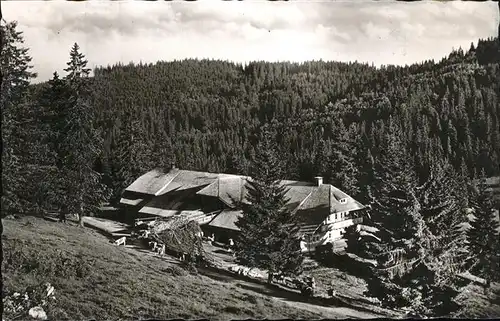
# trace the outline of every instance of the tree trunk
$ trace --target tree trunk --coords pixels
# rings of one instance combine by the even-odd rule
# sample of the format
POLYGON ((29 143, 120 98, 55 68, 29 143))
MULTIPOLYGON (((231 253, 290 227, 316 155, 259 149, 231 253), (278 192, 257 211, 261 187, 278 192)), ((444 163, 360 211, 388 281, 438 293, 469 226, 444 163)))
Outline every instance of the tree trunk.
POLYGON ((273 272, 272 271, 268 271, 268 278, 267 280, 268 284, 272 284, 273 274, 273 272))
POLYGON ((83 217, 84 217, 83 200, 83 196, 80 196, 80 206, 79 210, 78 215, 79 226, 83 228, 84 226, 83 217))
POLYGON ((63 209, 60 209, 59 212, 59 222, 61 222, 61 223, 66 221, 66 214, 63 209))

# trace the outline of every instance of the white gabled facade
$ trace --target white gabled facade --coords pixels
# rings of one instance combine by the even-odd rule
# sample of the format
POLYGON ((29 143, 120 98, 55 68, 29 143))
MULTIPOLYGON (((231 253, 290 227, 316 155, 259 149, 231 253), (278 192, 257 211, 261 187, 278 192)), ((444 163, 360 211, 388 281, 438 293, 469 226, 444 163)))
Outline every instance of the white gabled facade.
POLYGON ((338 213, 335 213, 329 216, 318 228, 313 234, 305 235, 302 242, 301 247, 303 252, 314 251, 317 246, 325 245, 342 239, 344 233, 346 228, 353 225, 359 224, 364 220, 360 217, 351 217, 355 213, 345 212, 338 213))

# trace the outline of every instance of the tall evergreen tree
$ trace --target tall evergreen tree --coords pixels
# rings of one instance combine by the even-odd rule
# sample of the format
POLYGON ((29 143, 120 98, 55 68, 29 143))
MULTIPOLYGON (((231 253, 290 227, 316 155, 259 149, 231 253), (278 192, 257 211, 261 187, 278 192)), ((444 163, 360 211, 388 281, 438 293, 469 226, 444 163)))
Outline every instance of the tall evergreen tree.
POLYGON ((140 123, 140 121, 127 111, 122 119, 122 124, 119 130, 119 134, 117 138, 115 153, 113 155, 113 168, 112 172, 113 186, 112 202, 116 203, 119 199, 124 189, 134 181, 138 177, 156 167, 161 168, 165 170, 172 165, 169 155, 172 149, 168 144, 165 136, 155 137, 156 145, 155 147, 147 138, 146 132, 140 123), (154 157, 159 154, 162 156, 154 157))
POLYGON ((430 232, 434 235, 441 235, 445 244, 450 242, 454 236, 451 231, 456 229, 457 226, 466 222, 465 209, 467 205, 466 200, 463 196, 463 191, 461 188, 462 180, 451 165, 445 161, 436 159, 431 163, 430 170, 430 174, 423 185, 416 190, 422 207, 421 212, 430 232))
POLYGON ((420 204, 415 194, 416 180, 412 165, 407 157, 406 148, 400 139, 400 128, 391 118, 388 125, 389 133, 382 142, 381 152, 375 163, 375 181, 374 185, 371 215, 368 224, 374 226, 380 231, 378 235, 380 242, 374 241, 367 254, 368 258, 377 260, 377 267, 373 269, 373 276, 369 278, 367 294, 377 298, 386 306, 395 307, 402 307, 407 306, 418 297, 418 291, 409 287, 404 276, 411 272, 416 261, 423 255, 422 250, 426 237, 426 227, 420 212, 420 204), (405 294, 404 289, 410 290, 405 294))
POLYGON ((71 49, 70 54, 70 59, 67 63, 67 67, 63 70, 67 72, 65 79, 71 82, 73 86, 76 90, 81 90, 83 95, 83 91, 85 91, 85 87, 79 87, 84 85, 81 83, 86 80, 90 73, 90 68, 86 67, 88 62, 85 58, 84 54, 80 52, 80 48, 78 44, 74 43, 71 49))
POLYGON ((3 19, 0 26, 1 50, 0 67, 1 77, 0 98, 2 114, 1 124, 2 130, 1 140, 2 146, 2 195, 1 202, 2 214, 21 211, 21 205, 20 192, 24 190, 23 175, 21 174, 23 163, 21 157, 22 151, 20 147, 22 143, 22 139, 23 125, 20 119, 23 107, 26 103, 27 91, 30 79, 36 77, 36 74, 30 71, 32 67, 30 63, 32 59, 28 53, 28 49, 23 46, 24 41, 22 33, 17 30, 17 22, 13 22, 5 23, 3 19))
POLYGON ((420 275, 415 275, 415 280, 422 282, 425 289, 424 295, 416 312, 428 316, 447 315, 452 312, 456 307, 452 300, 455 294, 454 283, 457 274, 463 271, 465 267, 463 263, 467 255, 465 248, 465 239, 462 227, 466 220, 465 212, 467 204, 461 195, 460 180, 450 164, 436 160, 431 165, 430 174, 425 183, 416 190, 421 206, 422 216, 428 229, 428 240, 425 244, 419 272, 420 275))
MULTIPOLYGON (((328 159, 331 155, 326 154, 325 141, 323 138, 320 138, 318 143, 315 149, 314 158, 313 171, 315 176, 324 176, 328 175, 326 168, 328 163, 328 159)), ((330 177, 324 177, 329 181, 330 177)))
POLYGON ((29 108, 23 112, 23 160, 25 169, 24 174, 29 179, 25 182, 26 196, 31 198, 31 206, 26 206, 35 212, 44 212, 59 207, 63 202, 65 191, 61 183, 59 172, 62 168, 62 161, 64 157, 61 148, 61 137, 65 136, 62 128, 67 99, 69 92, 69 88, 64 80, 58 78, 58 74, 54 72, 54 78, 48 81, 48 86, 43 87, 41 92, 36 93, 37 101, 30 103, 29 108))
POLYGON ((246 265, 269 270, 269 283, 271 280, 271 274, 275 272, 294 274, 300 273, 303 257, 301 253, 298 227, 291 212, 285 207, 287 200, 285 196, 287 189, 279 183, 282 178, 282 161, 276 153, 273 136, 270 132, 264 129, 253 161, 251 173, 252 178, 248 183, 248 194, 247 198, 248 204, 242 204, 243 215, 236 224, 240 229, 240 234, 235 243, 237 258, 246 265))
POLYGON ((496 217, 492 195, 492 193, 487 184, 485 176, 483 171, 478 187, 471 200, 471 206, 473 210, 474 219, 473 220, 467 234, 468 248, 472 257, 473 265, 473 271, 481 277, 486 279, 489 285, 492 280, 498 280, 498 272, 500 267, 499 263, 500 253, 500 224, 496 217))
POLYGON ((64 154, 63 168, 61 172, 65 180, 64 186, 67 192, 66 204, 70 210, 76 212, 79 218, 79 224, 83 227, 83 217, 88 214, 95 213, 98 208, 107 198, 108 191, 102 183, 100 174, 95 171, 94 166, 97 159, 102 151, 102 146, 103 141, 99 131, 95 124, 95 113, 93 108, 89 103, 89 90, 87 78, 91 70, 85 67, 87 63, 76 42, 70 51, 70 60, 66 69, 67 75, 65 79, 69 87, 68 106, 67 116, 64 120, 64 129, 65 135, 62 139, 62 147, 64 154))
MULTIPOLYGON (((70 98, 73 93, 71 86, 65 79, 60 78, 56 71, 54 72, 53 78, 48 81, 47 86, 44 86, 38 95, 36 109, 37 128, 40 133, 39 138, 31 137, 39 146, 46 146, 47 152, 45 161, 46 163, 43 179, 38 181, 38 193, 43 200, 43 206, 48 209, 61 208, 65 207, 74 197, 67 186, 72 184, 64 174, 68 170, 67 165, 67 158, 69 154, 67 136, 69 132, 68 122, 70 118, 72 106, 72 102, 70 98)), ((43 163, 38 161, 40 167, 43 163)))
POLYGON ((374 182, 374 160, 369 144, 365 139, 358 150, 358 161, 356 166, 359 170, 357 172, 357 189, 359 190, 358 197, 362 202, 367 203, 371 200, 371 186, 374 182))
POLYGON ((353 138, 354 134, 352 128, 346 128, 342 120, 338 119, 335 123, 335 134, 333 138, 333 152, 330 157, 329 170, 329 176, 332 184, 343 190, 353 196, 357 196, 360 191, 357 185, 358 174, 358 170, 355 159, 357 152, 356 143, 353 138))
POLYGON ((49 134, 45 143, 49 144, 53 152, 54 164, 58 169, 62 169, 64 158, 65 157, 62 143, 66 134, 65 130, 67 130, 65 123, 69 116, 68 114, 71 106, 68 98, 71 94, 71 88, 65 80, 60 78, 57 72, 54 71, 53 78, 48 81, 48 85, 41 93, 38 102, 40 110, 39 115, 41 119, 40 125, 46 127, 49 134))

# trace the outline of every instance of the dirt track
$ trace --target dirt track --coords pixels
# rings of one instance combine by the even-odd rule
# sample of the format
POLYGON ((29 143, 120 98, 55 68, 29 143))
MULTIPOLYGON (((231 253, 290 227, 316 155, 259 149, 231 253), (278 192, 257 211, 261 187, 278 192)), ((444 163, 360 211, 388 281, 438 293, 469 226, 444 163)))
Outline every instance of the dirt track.
POLYGON ((262 294, 273 297, 275 299, 295 307, 317 313, 321 314, 326 318, 334 319, 345 318, 354 318, 358 319, 371 318, 376 318, 385 317, 382 315, 361 311, 347 307, 342 307, 331 305, 322 305, 316 302, 308 302, 308 299, 301 295, 275 287, 244 280, 226 274, 205 270, 199 270, 200 273, 213 279, 222 282, 233 284, 243 289, 256 293, 262 294))

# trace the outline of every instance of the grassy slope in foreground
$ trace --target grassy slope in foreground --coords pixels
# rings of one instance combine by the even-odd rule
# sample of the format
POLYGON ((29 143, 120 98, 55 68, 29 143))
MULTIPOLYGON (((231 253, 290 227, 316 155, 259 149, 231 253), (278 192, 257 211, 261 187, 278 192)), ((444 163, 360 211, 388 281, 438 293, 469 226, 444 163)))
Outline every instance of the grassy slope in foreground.
POLYGON ((26 287, 43 281, 52 283, 56 290, 56 305, 47 311, 50 319, 86 319, 149 318, 154 317, 162 319, 173 318, 199 318, 222 319, 260 318, 279 319, 284 318, 317 319, 322 316, 306 311, 296 309, 276 300, 252 293, 231 285, 221 283, 203 276, 187 274, 184 270, 155 257, 142 255, 131 250, 114 246, 104 237, 91 230, 50 222, 35 218, 25 218, 18 220, 3 220, 4 230, 2 237, 4 253, 3 271, 4 291, 23 291, 26 287), (35 263, 29 273, 16 269, 5 262, 5 257, 15 250, 14 263, 35 263), (89 268, 62 268, 64 257, 69 258, 78 266, 85 265, 89 268))

